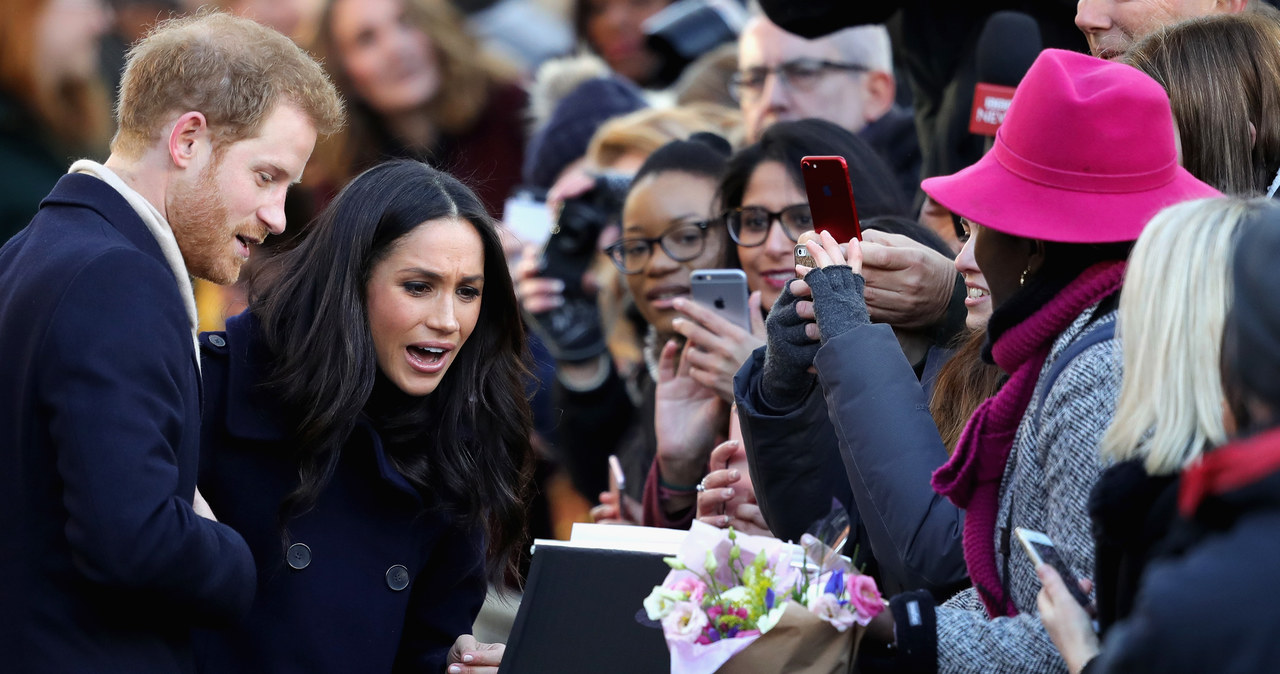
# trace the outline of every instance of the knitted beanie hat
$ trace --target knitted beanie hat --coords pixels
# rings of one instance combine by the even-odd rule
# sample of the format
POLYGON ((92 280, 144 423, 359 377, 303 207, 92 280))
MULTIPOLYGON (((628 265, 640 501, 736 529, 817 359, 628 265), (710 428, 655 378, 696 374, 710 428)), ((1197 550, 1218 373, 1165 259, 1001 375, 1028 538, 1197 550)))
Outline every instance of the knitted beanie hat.
POLYGON ((528 185, 548 190, 563 169, 584 154, 593 135, 599 127, 609 119, 645 108, 647 104, 636 86, 616 76, 587 79, 563 98, 556 106, 546 123, 529 142, 523 168, 523 180, 528 185))

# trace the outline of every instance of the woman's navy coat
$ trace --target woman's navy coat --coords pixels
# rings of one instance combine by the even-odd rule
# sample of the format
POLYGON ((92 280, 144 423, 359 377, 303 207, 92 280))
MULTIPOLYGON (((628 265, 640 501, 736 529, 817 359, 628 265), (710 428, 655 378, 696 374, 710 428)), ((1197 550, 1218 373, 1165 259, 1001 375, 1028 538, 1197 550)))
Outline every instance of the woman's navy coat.
POLYGON ((199 486, 218 518, 241 532, 255 555, 260 587, 248 620, 237 629, 197 634, 197 656, 202 672, 335 672, 442 671, 447 652, 458 635, 469 632, 486 594, 483 537, 478 530, 461 531, 449 518, 427 508, 417 491, 394 469, 373 426, 361 419, 343 449, 338 470, 319 498, 314 509, 289 521, 287 543, 278 527, 278 507, 298 481, 293 434, 278 403, 261 386, 270 359, 253 316, 247 312, 229 320, 226 332, 201 335, 206 402, 199 486))

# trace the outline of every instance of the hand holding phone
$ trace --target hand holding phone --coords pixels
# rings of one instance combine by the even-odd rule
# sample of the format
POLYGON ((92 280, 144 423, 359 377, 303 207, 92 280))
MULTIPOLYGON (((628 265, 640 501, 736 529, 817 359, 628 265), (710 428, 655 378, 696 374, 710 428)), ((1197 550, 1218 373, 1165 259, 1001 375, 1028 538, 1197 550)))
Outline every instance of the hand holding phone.
POLYGON ((1062 558, 1052 540, 1046 534, 1016 526, 1015 534, 1023 546, 1034 565, 1047 564, 1054 568, 1062 579, 1068 590, 1082 607, 1087 607, 1092 603, 1089 597, 1080 587, 1079 581, 1071 569, 1062 558))
POLYGON ((804 156, 800 162, 815 232, 827 231, 841 244, 856 238, 861 239, 861 230, 846 162, 842 156, 804 156))

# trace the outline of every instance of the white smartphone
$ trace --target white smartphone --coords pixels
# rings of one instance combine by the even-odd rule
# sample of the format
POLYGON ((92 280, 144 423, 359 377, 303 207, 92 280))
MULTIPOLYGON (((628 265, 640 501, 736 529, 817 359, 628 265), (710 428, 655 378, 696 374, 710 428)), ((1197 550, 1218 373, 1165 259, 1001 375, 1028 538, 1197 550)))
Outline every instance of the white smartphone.
POLYGON ((1081 606, 1088 607, 1091 602, 1088 596, 1079 586, 1079 582, 1071 568, 1065 563, 1051 539, 1043 533, 1037 531, 1016 527, 1015 534, 1023 546, 1034 565, 1047 564, 1056 570, 1073 596, 1081 606))
POLYGON ((617 456, 612 454, 608 456, 609 472, 609 488, 619 513, 623 512, 623 508, 621 496, 626 484, 625 477, 620 461, 617 456))
POLYGON ((692 272, 691 286, 692 300, 709 308, 744 330, 750 332, 751 326, 749 311, 746 273, 739 269, 699 269, 692 272))

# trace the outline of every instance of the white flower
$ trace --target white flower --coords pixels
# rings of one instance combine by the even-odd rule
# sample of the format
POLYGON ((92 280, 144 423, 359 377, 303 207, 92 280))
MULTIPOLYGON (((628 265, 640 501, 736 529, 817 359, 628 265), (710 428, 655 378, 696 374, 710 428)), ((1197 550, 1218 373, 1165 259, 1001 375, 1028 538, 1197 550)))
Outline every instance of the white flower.
POLYGON ((686 599, 686 594, 660 586, 655 586, 650 595, 642 602, 650 620, 660 620, 666 617, 672 610, 675 604, 686 599))
POLYGON ((833 625, 838 631, 843 632, 849 628, 854 622, 856 616, 845 606, 841 606, 838 599, 833 595, 824 593, 812 600, 809 607, 812 613, 833 625))
POLYGON ((708 623, 708 617, 699 606, 691 602, 682 601, 676 603, 662 620, 663 632, 667 639, 678 641, 694 642, 701 634, 708 623))
POLYGON ((767 613, 761 616, 757 621, 757 627, 762 634, 766 633, 774 627, 781 619, 785 609, 786 603, 780 603, 767 613))
POLYGON ((740 585, 720 593, 720 597, 723 601, 733 603, 739 605, 747 600, 748 596, 747 588, 740 585))

